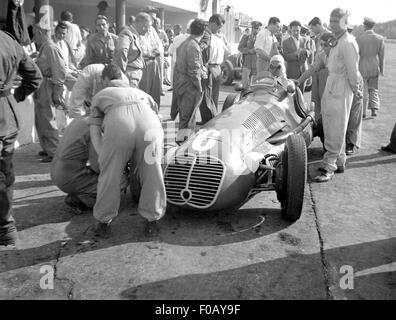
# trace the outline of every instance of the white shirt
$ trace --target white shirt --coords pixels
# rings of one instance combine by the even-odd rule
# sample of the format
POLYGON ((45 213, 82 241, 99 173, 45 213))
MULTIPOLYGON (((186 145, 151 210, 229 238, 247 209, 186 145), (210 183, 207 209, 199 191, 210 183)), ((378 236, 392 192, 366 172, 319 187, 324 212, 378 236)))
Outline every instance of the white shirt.
POLYGON ((81 44, 82 40, 80 29, 78 26, 78 25, 68 22, 64 22, 68 25, 68 31, 66 35, 65 39, 68 43, 69 44, 71 49, 76 51, 81 44))
POLYGON ((222 64, 224 60, 225 55, 230 53, 230 51, 225 42, 222 38, 222 36, 218 34, 212 34, 211 39, 209 53, 210 57, 209 58, 209 64, 222 64))
POLYGON ((151 55, 153 52, 153 50, 157 49, 162 56, 164 53, 164 48, 162 42, 159 37, 156 31, 152 26, 145 35, 140 35, 140 43, 143 51, 143 55, 151 55))
POLYGON ((275 36, 267 29, 262 29, 257 35, 255 45, 255 49, 260 49, 264 51, 267 55, 270 55, 273 44, 278 42, 275 36))
POLYGON ((172 62, 176 62, 176 54, 177 48, 191 35, 187 34, 180 34, 174 38, 173 42, 170 46, 168 52, 169 50, 169 54, 172 58, 172 62))

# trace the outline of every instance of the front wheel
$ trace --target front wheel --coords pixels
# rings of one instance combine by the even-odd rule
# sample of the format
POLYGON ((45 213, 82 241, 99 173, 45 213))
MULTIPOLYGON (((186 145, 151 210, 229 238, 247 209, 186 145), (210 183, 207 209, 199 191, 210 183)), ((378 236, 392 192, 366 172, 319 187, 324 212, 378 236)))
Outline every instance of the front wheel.
POLYGON ((299 135, 292 135, 287 138, 284 152, 282 156, 282 161, 281 166, 283 166, 282 171, 280 197, 278 196, 281 203, 281 209, 283 217, 288 221, 295 222, 300 218, 303 206, 305 185, 306 184, 307 168, 307 153, 305 141, 303 137, 299 135))

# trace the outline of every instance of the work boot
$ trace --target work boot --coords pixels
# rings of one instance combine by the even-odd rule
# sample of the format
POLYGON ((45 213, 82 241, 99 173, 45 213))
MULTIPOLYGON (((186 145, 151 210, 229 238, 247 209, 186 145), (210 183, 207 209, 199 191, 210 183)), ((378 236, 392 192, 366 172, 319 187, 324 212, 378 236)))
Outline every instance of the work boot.
POLYGON ((372 117, 376 117, 377 115, 376 110, 375 109, 371 109, 371 115, 372 117))
POLYGON ((322 183, 330 181, 333 177, 334 176, 334 172, 329 171, 325 170, 322 174, 314 178, 313 180, 318 183, 322 183))
POLYGON ((17 236, 17 231, 16 227, 14 223, 9 223, 8 225, 0 227, 0 247, 11 247, 11 248, 16 246, 17 236))
POLYGON ((347 156, 352 155, 356 152, 356 147, 352 144, 347 144, 346 146, 346 150, 345 152, 347 156))
POLYGON ((381 150, 384 151, 392 153, 396 153, 396 150, 393 150, 390 145, 385 145, 387 146, 381 146, 381 150))
POLYGON ((159 232, 159 228, 158 221, 146 221, 145 229, 144 232, 146 237, 154 237, 158 236, 159 232))
POLYGON ((111 234, 111 227, 110 225, 112 220, 111 220, 106 223, 101 222, 96 220, 92 228, 93 230, 93 234, 95 237, 104 238, 109 238, 111 234))
POLYGON ((66 205, 67 205, 72 209, 74 214, 79 215, 83 214, 84 212, 89 210, 91 208, 88 208, 77 196, 70 194, 66 196, 64 201, 66 205))
MULTIPOLYGON (((339 172, 339 174, 344 173, 345 169, 345 166, 338 166, 337 170, 334 172, 338 174, 339 172)), ((324 169, 326 168, 320 167, 319 166, 318 171, 322 172, 326 172, 328 170, 324 169)))

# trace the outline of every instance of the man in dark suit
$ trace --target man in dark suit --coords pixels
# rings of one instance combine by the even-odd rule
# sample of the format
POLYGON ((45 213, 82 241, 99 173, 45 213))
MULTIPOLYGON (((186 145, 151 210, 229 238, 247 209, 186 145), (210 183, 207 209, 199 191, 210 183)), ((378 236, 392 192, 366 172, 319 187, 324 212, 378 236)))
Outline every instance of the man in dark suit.
MULTIPOLYGON (((297 21, 293 21, 290 25, 291 33, 291 37, 283 41, 283 55, 287 63, 287 77, 290 79, 298 79, 308 68, 308 61, 312 56, 314 54, 312 49, 309 44, 309 39, 301 36, 301 23, 297 21)), ((305 83, 300 84, 300 89, 303 91, 305 83)))
POLYGON ((17 232, 12 214, 12 186, 15 181, 12 161, 14 150, 14 144, 16 140, 20 122, 17 116, 15 109, 16 103, 25 100, 26 97, 39 88, 42 80, 41 72, 31 58, 27 55, 22 47, 17 42, 4 32, 0 31, 0 72, 0 246, 12 246, 16 244, 17 232), (15 90, 13 95, 12 91, 16 84, 17 73, 22 79, 20 85, 15 90))
POLYGON ((203 96, 203 92, 202 79, 208 77, 204 73, 204 69, 201 49, 199 43, 204 33, 205 27, 205 21, 196 18, 191 24, 190 29, 190 36, 177 48, 177 58, 174 73, 174 87, 172 104, 178 109, 180 118, 179 125, 179 129, 176 140, 178 142, 182 142, 193 132, 195 125, 195 115, 197 110, 201 104, 203 96))
POLYGON ((359 47, 360 58, 359 65, 359 70, 363 77, 364 81, 364 105, 363 116, 365 118, 367 106, 371 111, 371 116, 376 116, 380 105, 380 102, 378 92, 378 83, 379 75, 384 73, 384 38, 373 31, 375 21, 366 17, 364 20, 364 26, 365 32, 356 39, 359 47))

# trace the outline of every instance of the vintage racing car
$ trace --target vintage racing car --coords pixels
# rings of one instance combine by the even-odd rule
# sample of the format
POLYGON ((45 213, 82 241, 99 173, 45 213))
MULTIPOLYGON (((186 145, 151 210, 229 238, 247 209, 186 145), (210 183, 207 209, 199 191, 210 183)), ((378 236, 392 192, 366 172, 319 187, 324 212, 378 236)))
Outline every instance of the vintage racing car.
POLYGON ((223 106, 223 111, 203 126, 178 147, 171 149, 167 152, 164 176, 168 203, 181 208, 194 211, 220 211, 226 209, 237 209, 254 196, 263 191, 275 191, 280 202, 282 214, 287 221, 298 221, 302 211, 307 171, 307 147, 313 139, 314 114, 311 107, 306 105, 300 90, 296 89, 295 94, 288 94, 285 89, 271 78, 262 78, 246 89, 228 96, 223 106))

